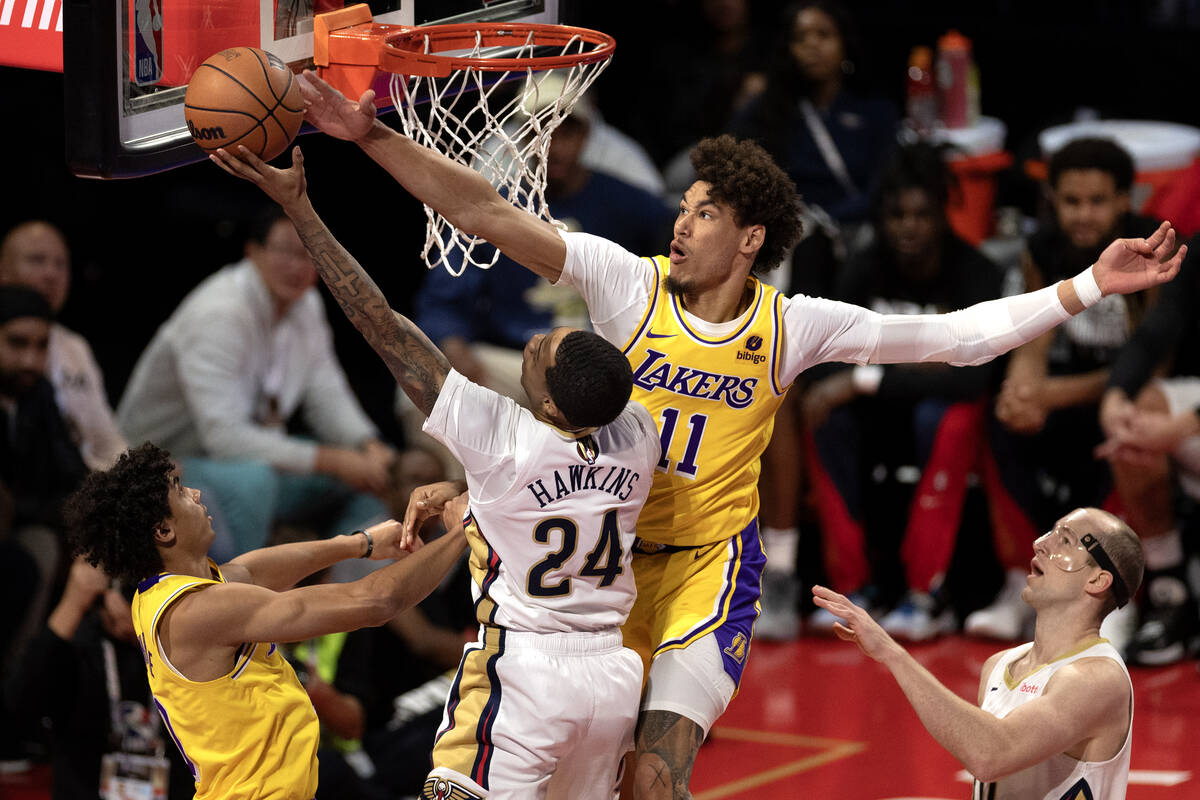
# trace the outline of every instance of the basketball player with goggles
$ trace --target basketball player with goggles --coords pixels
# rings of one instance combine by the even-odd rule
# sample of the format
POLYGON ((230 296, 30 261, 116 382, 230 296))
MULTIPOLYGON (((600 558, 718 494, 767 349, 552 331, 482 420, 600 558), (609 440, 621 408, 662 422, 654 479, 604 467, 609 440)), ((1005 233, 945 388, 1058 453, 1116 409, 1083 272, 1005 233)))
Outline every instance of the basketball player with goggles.
MULTIPOLYGON (((1117 239, 1080 275, 1035 292, 990 301, 945 315, 883 315, 857 306, 804 296, 785 298, 756 277, 774 268, 799 237, 795 186, 759 146, 727 137, 702 141, 691 156, 698 178, 683 194, 668 255, 642 258, 598 236, 566 232, 506 202, 482 176, 376 121, 372 90, 353 102, 309 71, 301 81, 307 121, 329 135, 354 142, 413 195, 465 232, 482 237, 543 278, 572 286, 585 298, 595 330, 623 351, 634 369, 634 395, 659 424, 662 453, 639 525, 633 562, 639 597, 624 628, 625 641, 649 664, 638 725, 633 791, 636 799, 689 797, 688 784, 699 746, 736 691, 749 651, 765 560, 757 530, 759 458, 771 436, 774 414, 791 382, 808 367, 825 361, 863 365, 908 362, 983 363, 1039 336, 1109 294, 1137 292, 1172 279, 1186 253, 1167 222, 1147 239, 1117 239)), ((881 371, 856 370, 857 390, 868 394, 878 387, 881 371)))
POLYGON ((1098 634, 1101 622, 1113 609, 1124 606, 1140 586, 1145 561, 1138 537, 1119 518, 1099 509, 1083 508, 1062 517, 1051 531, 1037 539, 1022 598, 1037 611, 1034 641, 994 654, 983 664, 976 706, 958 696, 918 663, 863 610, 843 596, 824 587, 813 587, 814 601, 846 622, 835 624, 835 634, 858 644, 862 651, 889 669, 930 734, 975 777, 973 800, 1124 800, 1128 780, 1134 696, 1129 674, 1118 651, 1098 634))

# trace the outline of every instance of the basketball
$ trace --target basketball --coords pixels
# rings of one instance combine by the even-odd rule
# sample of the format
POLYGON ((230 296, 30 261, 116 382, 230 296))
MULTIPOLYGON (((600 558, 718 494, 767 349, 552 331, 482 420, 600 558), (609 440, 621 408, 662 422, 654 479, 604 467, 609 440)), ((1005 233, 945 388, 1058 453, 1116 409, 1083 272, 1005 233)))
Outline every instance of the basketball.
POLYGON ((276 56, 257 48, 237 47, 220 51, 201 64, 192 76, 185 94, 184 113, 191 136, 206 153, 221 147, 229 149, 241 144, 264 160, 270 160, 285 150, 297 133, 303 120, 304 104, 297 80, 284 62, 276 56))

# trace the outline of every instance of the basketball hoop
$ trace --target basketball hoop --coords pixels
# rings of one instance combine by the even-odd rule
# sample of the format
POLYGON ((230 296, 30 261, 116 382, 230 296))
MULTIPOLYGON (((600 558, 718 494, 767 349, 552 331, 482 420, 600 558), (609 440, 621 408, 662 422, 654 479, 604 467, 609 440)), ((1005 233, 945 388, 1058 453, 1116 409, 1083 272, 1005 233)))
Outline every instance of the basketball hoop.
MULTIPOLYGON (((556 225, 544 198, 551 133, 571 112, 576 102, 609 63, 616 46, 612 37, 594 30, 562 25, 482 22, 415 27, 359 24, 345 30, 328 30, 328 45, 315 47, 315 54, 325 54, 326 65, 333 65, 334 39, 341 36, 360 44, 367 38, 378 42, 377 68, 392 73, 389 90, 407 136, 483 174, 511 203, 556 225), (514 92, 513 81, 522 81, 514 92)), ((497 261, 498 250, 484 256, 473 251, 484 240, 459 231, 427 205, 426 242, 421 256, 430 269, 441 263, 452 275, 459 276, 468 264, 487 269, 497 261), (456 269, 445 256, 456 249, 462 253, 462 263, 456 269)), ((364 59, 350 62, 364 66, 364 59)))

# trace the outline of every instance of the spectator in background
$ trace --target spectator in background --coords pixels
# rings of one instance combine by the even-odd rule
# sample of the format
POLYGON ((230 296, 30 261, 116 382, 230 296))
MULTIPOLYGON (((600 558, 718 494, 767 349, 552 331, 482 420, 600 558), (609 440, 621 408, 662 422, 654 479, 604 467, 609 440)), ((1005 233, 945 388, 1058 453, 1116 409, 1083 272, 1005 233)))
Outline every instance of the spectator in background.
MULTIPOLYGON (((813 436, 810 461, 815 483, 829 579, 842 591, 855 591, 865 602, 876 605, 883 599, 875 590, 889 577, 871 569, 867 552, 888 539, 888 526, 901 520, 906 594, 881 624, 892 636, 922 641, 952 628, 954 615, 935 597, 953 553, 965 497, 966 475, 976 460, 982 433, 986 394, 995 372, 993 362, 978 366, 953 368, 943 364, 834 366, 808 387, 803 399, 804 416, 813 436), (885 495, 875 492, 867 501, 872 474, 881 463, 891 472, 899 465, 916 465, 922 474, 907 509, 879 502, 885 495)), ((883 173, 877 203, 878 234, 871 246, 848 263, 834 298, 887 314, 934 314, 948 312, 1001 296, 1003 274, 996 265, 953 233, 944 214, 951 180, 939 149, 923 143, 898 148, 883 173)), ((832 628, 833 617, 820 610, 810 620, 816 628, 832 628)))
POLYGON ((788 5, 784 12, 764 91, 734 118, 728 128, 734 135, 757 139, 791 177, 806 203, 822 208, 835 220, 843 225, 867 221, 871 196, 894 141, 899 114, 887 100, 862 96, 853 89, 864 56, 852 20, 844 6, 834 0, 805 0, 788 5))
MULTIPOLYGON (((439 346, 455 369, 472 381, 525 404, 527 395, 521 385, 522 350, 530 337, 558 326, 587 327, 587 310, 576 292, 563 286, 554 286, 502 255, 490 270, 468 266, 457 278, 444 269, 430 270, 414 304, 416 324, 439 346)), ((585 165, 581 159, 593 122, 590 103, 581 103, 560 123, 551 140, 547 164, 546 199, 551 213, 571 231, 581 231, 614 240, 633 252, 659 252, 670 240, 673 211, 657 196, 585 165)), ((462 470, 443 447, 420 431, 424 418, 401 391, 397 392, 397 404, 408 442, 438 453, 449 476, 462 477, 462 470)), ((462 265, 462 254, 453 250, 447 257, 456 272, 462 265)), ((486 244, 477 248, 475 258, 486 261, 493 249, 486 244)))
MULTIPOLYGON (((104 469, 111 465, 127 445, 117 426, 105 390, 104 378, 86 338, 56 322, 52 323, 47 364, 47 376, 53 386, 58 406, 89 469, 104 469)), ((26 285, 42 293, 56 316, 61 313, 70 289, 71 273, 68 247, 61 231, 47 221, 33 220, 14 226, 0 243, 0 284, 26 285)))
POLYGON ((156 758, 168 770, 167 797, 174 800, 194 797, 194 781, 176 746, 166 737, 158 711, 153 708, 143 656, 132 626, 130 599, 132 588, 120 589, 103 572, 80 558, 74 560, 61 598, 6 685, 6 699, 15 724, 31 732, 45 717, 49 722, 53 800, 94 800, 100 795, 101 761, 107 754, 156 758))
POLYGON ((213 551, 220 560, 263 546, 275 522, 302 522, 332 533, 358 529, 385 517, 386 509, 379 497, 386 493, 394 450, 383 442, 352 392, 334 352, 330 327, 316 285, 317 273, 295 229, 278 207, 267 207, 255 223, 242 261, 225 267, 194 288, 157 332, 139 359, 118 408, 118 423, 131 443, 149 441, 169 450, 180 460, 187 482, 205 492, 218 534, 213 551))
MULTIPOLYGON (((1008 572, 997 602, 966 617, 965 632, 1004 639, 1018 639, 1033 614, 1019 596, 1027 572, 1029 543, 1073 507, 1104 504, 1112 487, 1106 464, 1091 455, 1103 437, 1098 420, 1098 405, 1108 381, 1110 368, 1148 302, 1145 294, 1108 297, 1067 323, 1012 352, 989 426, 989 441, 994 459, 986 459, 984 473, 997 555, 1008 572)), ((1145 236, 1157 227, 1154 220, 1130 212, 1130 191, 1135 169, 1130 155, 1112 140, 1084 138, 1066 144, 1048 160, 1048 181, 1055 220, 1030 238, 1021 262, 1026 291, 1033 291, 1070 275, 1074 265, 1093 262, 1112 238, 1145 236)), ((1105 636, 1118 637, 1134 607, 1106 619, 1105 636)))
POLYGON ((11 621, 2 627, 9 628, 8 657, 12 661, 41 623, 63 564, 63 503, 88 471, 55 402, 53 388, 45 376, 53 312, 41 293, 25 287, 0 286, 0 482, 12 500, 10 539, 36 564, 37 586, 23 621, 12 621, 13 609, 0 610, 11 621))
POLYGON ((1170 664, 1198 651, 1200 626, 1195 596, 1187 577, 1183 527, 1195 524, 1200 494, 1200 321, 1200 266, 1188 263, 1177 279, 1161 289, 1159 298, 1117 356, 1100 408, 1100 421, 1107 438, 1097 453, 1108 460, 1127 520, 1140 531, 1146 558, 1146 589, 1140 603, 1138 625, 1126 651, 1127 661, 1144 665, 1170 664), (1166 372, 1166 377, 1153 378, 1155 372, 1166 372))
MULTIPOLYGON (((751 0, 702 0, 695 6, 683 6, 672 18, 673 24, 663 30, 664 40, 658 41, 655 62, 664 68, 645 73, 637 107, 655 110, 636 118, 646 126, 632 131, 658 164, 688 165, 687 153, 697 140, 720 133, 737 110, 762 89, 766 67, 767 38, 754 22, 751 0)), ((688 184, 668 179, 668 190, 688 184)))

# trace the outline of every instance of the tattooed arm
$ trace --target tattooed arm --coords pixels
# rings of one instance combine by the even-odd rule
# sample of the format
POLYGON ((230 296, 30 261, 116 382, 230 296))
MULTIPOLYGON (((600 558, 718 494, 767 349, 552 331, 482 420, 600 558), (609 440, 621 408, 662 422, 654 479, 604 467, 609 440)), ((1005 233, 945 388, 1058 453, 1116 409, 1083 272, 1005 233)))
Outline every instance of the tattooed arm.
POLYGON ((293 164, 288 170, 279 170, 263 162, 242 146, 237 159, 221 148, 210 158, 229 173, 254 183, 281 206, 293 223, 311 257, 318 272, 349 319, 381 358, 414 404, 426 415, 430 413, 451 367, 445 356, 413 322, 390 308, 383 293, 362 267, 335 238, 314 210, 307 194, 302 154, 298 146, 293 149, 293 164))

